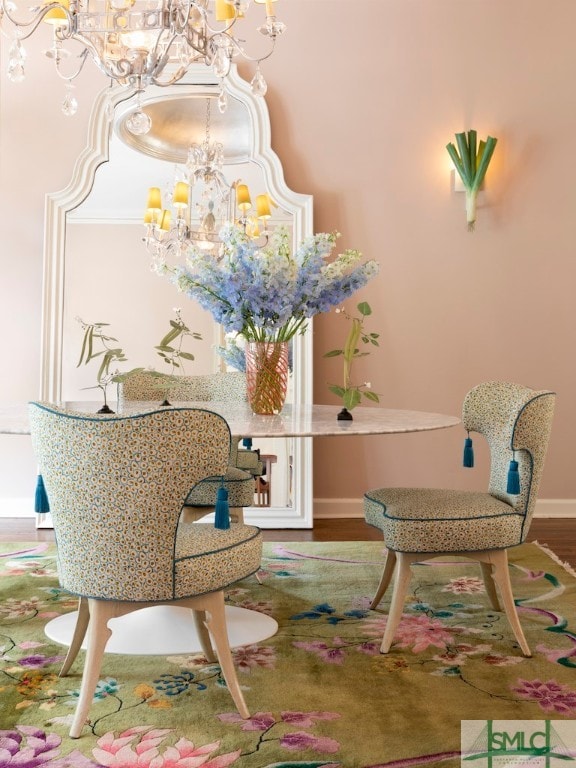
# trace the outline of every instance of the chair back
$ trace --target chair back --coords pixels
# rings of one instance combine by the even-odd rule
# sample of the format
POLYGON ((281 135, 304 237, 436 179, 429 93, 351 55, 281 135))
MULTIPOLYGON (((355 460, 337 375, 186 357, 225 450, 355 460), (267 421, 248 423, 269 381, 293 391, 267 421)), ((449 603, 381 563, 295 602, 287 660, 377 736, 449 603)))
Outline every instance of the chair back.
POLYGON ((182 506, 191 489, 206 477, 225 474, 230 450, 230 433, 227 422, 220 416, 207 410, 186 408, 162 409, 131 416, 107 416, 85 415, 41 403, 31 403, 29 407, 32 440, 50 503, 58 552, 58 570, 62 586, 73 593, 89 597, 118 600, 169 600, 174 598, 174 564, 176 531, 182 506))
POLYGON ((208 402, 210 401, 229 402, 247 401, 246 378, 244 372, 234 371, 194 376, 174 376, 168 381, 157 376, 152 371, 144 371, 129 377, 119 385, 119 401, 128 400, 145 401, 161 399, 167 390, 170 401, 185 401, 208 402))
POLYGON ((555 393, 547 390, 536 391, 524 386, 506 382, 487 382, 477 386, 468 393, 464 401, 462 419, 465 429, 483 434, 486 438, 490 448, 491 464, 489 493, 495 497, 510 504, 514 511, 523 515, 525 519, 523 534, 527 534, 530 521, 533 514, 547 451, 555 404, 555 393), (507 493, 507 478, 511 459, 517 460, 520 480, 520 494, 514 495, 507 493))

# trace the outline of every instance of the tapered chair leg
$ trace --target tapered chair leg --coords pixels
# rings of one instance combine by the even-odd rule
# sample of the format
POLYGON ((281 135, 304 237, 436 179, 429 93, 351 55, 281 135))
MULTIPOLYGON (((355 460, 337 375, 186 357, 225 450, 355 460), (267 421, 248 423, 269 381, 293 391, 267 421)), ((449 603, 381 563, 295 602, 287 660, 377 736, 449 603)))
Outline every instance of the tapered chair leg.
POLYGON ((396 564, 393 595, 381 647, 381 653, 388 653, 392 644, 396 630, 400 622, 403 610, 405 600, 411 578, 411 566, 412 562, 416 562, 426 556, 416 556, 404 553, 396 553, 396 564))
POLYGON ((494 579, 494 575, 492 567, 489 563, 480 562, 483 580, 488 598, 493 609, 497 611, 501 611, 501 608, 497 593, 494 579))
POLYGON ((499 588, 502 600, 507 617, 516 639, 523 653, 527 657, 531 657, 532 655, 521 626, 514 601, 509 574, 507 554, 507 550, 495 550, 490 553, 490 557, 493 565, 494 578, 499 588))
POLYGON ((396 554, 393 550, 388 550, 383 573, 376 593, 370 606, 371 609, 375 609, 379 604, 389 585, 393 575, 396 562, 396 554))
POLYGON ((89 611, 87 598, 81 597, 79 601, 77 617, 72 639, 66 656, 59 674, 60 678, 66 676, 81 647, 85 637, 89 622, 89 611))
POLYGON ((99 676, 106 644, 112 633, 108 626, 108 621, 117 615, 116 611, 117 603, 113 601, 103 601, 88 599, 88 605, 90 616, 88 628, 88 642, 79 698, 69 736, 78 739, 85 724, 87 715, 91 705, 99 676))
POLYGON ((238 682, 230 648, 226 624, 224 596, 223 592, 217 592, 207 596, 206 609, 207 615, 206 624, 211 634, 219 661, 227 686, 240 714, 244 719, 248 719, 250 715, 238 682))
POLYGON ((207 661, 211 663, 217 661, 217 659, 212 646, 209 632, 206 625, 206 611, 193 609, 193 617, 196 630, 202 649, 207 661))

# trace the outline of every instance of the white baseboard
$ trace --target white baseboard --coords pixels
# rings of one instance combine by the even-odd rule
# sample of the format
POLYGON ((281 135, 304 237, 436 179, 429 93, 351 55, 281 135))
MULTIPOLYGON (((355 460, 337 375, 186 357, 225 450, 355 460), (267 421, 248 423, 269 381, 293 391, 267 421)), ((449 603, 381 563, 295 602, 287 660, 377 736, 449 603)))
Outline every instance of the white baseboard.
MULTIPOLYGON (((333 498, 323 499, 315 498, 314 503, 314 518, 319 519, 324 518, 364 518, 362 499, 337 499, 333 498)), ((537 501, 535 517, 542 518, 576 518, 576 499, 542 499, 537 501)), ((34 498, 0 498, 0 518, 34 518, 36 515, 34 511, 34 498)), ((257 522, 261 525, 262 521, 257 522)))
POLYGON ((24 518, 35 517, 34 506, 34 499, 31 497, 26 497, 22 498, 0 498, 0 518, 24 518))
MULTIPOLYGON (((314 519, 339 518, 364 518, 363 499, 323 499, 315 498, 314 503, 314 519)), ((536 502, 535 518, 576 518, 576 499, 540 499, 536 502)))

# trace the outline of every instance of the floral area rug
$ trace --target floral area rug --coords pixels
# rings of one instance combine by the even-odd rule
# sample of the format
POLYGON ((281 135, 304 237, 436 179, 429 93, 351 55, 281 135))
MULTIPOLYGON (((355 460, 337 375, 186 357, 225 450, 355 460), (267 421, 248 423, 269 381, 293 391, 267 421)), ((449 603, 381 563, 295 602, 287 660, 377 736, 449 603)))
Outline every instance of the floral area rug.
POLYGON ((67 735, 80 681, 80 657, 67 678, 57 677, 65 649, 48 640, 42 629, 49 619, 75 608, 75 600, 58 588, 53 544, 3 545, 0 551, 0 766, 75 768, 106 766, 121 768, 290 768, 371 768, 427 765, 458 766, 461 719, 574 719, 576 715, 576 578, 544 548, 530 543, 511 551, 511 575, 525 633, 534 655, 530 660, 521 655, 504 615, 490 609, 477 565, 455 561, 416 566, 402 624, 390 654, 380 655, 379 647, 386 620, 387 595, 379 610, 371 611, 368 605, 378 583, 385 551, 379 542, 266 544, 260 579, 246 579, 228 593, 227 602, 271 614, 280 622, 277 635, 259 644, 234 650, 238 673, 252 717, 245 722, 238 716, 217 666, 204 664, 200 655, 161 657, 107 655, 90 716, 81 738, 73 741, 67 735))

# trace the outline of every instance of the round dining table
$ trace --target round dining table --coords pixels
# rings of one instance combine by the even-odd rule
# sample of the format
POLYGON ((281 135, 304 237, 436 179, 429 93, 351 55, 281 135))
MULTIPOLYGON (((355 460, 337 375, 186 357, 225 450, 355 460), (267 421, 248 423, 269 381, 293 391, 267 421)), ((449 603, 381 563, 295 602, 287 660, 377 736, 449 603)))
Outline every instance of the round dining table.
MULTIPOLYGON (((214 411, 225 418, 233 436, 249 436, 255 438, 302 437, 321 437, 395 434, 427 431, 453 427, 460 423, 459 417, 438 413, 376 407, 355 407, 350 421, 337 419, 340 408, 333 405, 299 404, 286 404, 279 415, 260 415, 252 413, 247 403, 211 402, 179 402, 170 407, 197 407, 214 411)), ((169 655, 195 653, 201 650, 191 612, 185 608, 170 606, 152 606, 111 621, 112 634, 105 652, 138 655, 169 655)), ((235 647, 260 642, 274 635, 279 627, 274 618, 259 612, 235 606, 226 606, 226 615, 230 646, 235 647)), ((30 434, 27 404, 0 406, 0 434, 30 434)), ((49 621, 45 628, 46 635, 56 642, 69 646, 76 620, 76 612, 70 612, 49 621)), ((156 410, 160 407, 157 403, 137 401, 114 404, 117 414, 130 415, 156 410)), ((98 402, 68 401, 58 404, 80 414, 95 415, 99 407, 98 402)))

